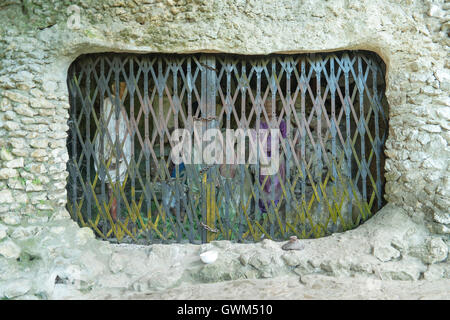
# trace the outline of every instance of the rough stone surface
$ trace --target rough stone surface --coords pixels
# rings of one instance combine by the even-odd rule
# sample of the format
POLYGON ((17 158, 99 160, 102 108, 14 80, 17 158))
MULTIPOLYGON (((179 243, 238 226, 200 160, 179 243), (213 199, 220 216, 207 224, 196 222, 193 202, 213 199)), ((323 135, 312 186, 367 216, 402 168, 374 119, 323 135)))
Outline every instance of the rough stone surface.
POLYGON ((0 243, 0 256, 2 256, 8 259, 15 259, 19 258, 21 252, 21 248, 19 246, 9 239, 8 239, 1 242, 0 243))
POLYGON ((399 251, 391 246, 379 246, 377 245, 374 249, 374 256, 383 262, 389 261, 396 258, 400 257, 400 251, 399 251))
POLYGON ((442 0, 424 1, 365 0, 359 1, 332 0, 326 1, 245 1, 237 0, 209 1, 89 0, 62 1, 33 0, 29 1, 8 1, 0 5, 0 185, 0 245, 6 256, 0 254, 0 294, 7 298, 32 298, 79 297, 87 293, 95 296, 96 290, 128 290, 138 292, 167 289, 185 283, 211 282, 249 278, 270 278, 288 274, 306 276, 313 274, 336 276, 368 275, 382 279, 418 280, 424 278, 448 278, 450 167, 449 99, 450 79, 448 49, 449 5, 442 0), (65 207, 67 200, 66 186, 68 153, 66 147, 68 111, 67 68, 79 55, 94 52, 196 52, 200 51, 250 54, 331 51, 345 49, 375 51, 385 61, 390 125, 385 152, 386 198, 389 204, 363 225, 354 230, 324 238, 304 241, 305 250, 288 253, 280 249, 281 243, 267 241, 256 244, 209 243, 219 252, 218 262, 204 266, 197 257, 202 247, 191 245, 115 246, 93 238, 92 233, 82 229, 71 220, 65 207), (67 10, 70 4, 80 7, 80 24, 74 12, 67 10))
POLYGON ((431 264, 444 261, 447 259, 448 253, 448 245, 440 238, 432 238, 427 241, 426 247, 428 254, 425 259, 427 263, 431 264))
POLYGON ((137 245, 117 245, 95 239, 90 229, 80 229, 75 222, 65 219, 47 222, 45 226, 32 224, 8 227, 6 232, 10 237, 0 242, 0 252, 3 244, 16 250, 9 250, 8 257, 0 261, 0 288, 12 288, 10 284, 15 278, 17 284, 28 284, 12 293, 3 290, 5 297, 14 297, 16 293, 41 298, 85 298, 108 293, 116 298, 134 294, 169 290, 180 286, 246 279, 257 279, 299 276, 321 275, 336 277, 363 277, 385 281, 400 280, 404 281, 435 280, 450 277, 449 264, 444 258, 442 242, 435 236, 422 241, 429 232, 425 226, 418 224, 403 210, 388 204, 375 216, 357 229, 314 240, 298 240, 304 245, 304 249, 287 251, 280 249, 287 242, 275 242, 267 239, 255 244, 239 244, 226 241, 215 241, 205 245, 181 244, 141 246, 137 245), (200 253, 213 249, 219 252, 219 258, 215 263, 206 265, 200 261, 200 253), (382 251, 389 245, 395 250, 382 251), (422 256, 414 255, 420 247, 422 256), (380 247, 375 251, 374 244, 380 247), (381 252, 377 257, 374 252, 381 252))
MULTIPOLYGON (((234 300, 261 300, 265 299, 296 300, 319 300, 324 299, 328 300, 357 299, 361 300, 368 299, 397 299, 414 300, 437 299, 450 299, 450 280, 404 281, 382 280, 364 277, 332 277, 321 275, 310 275, 302 277, 287 276, 274 279, 246 279, 210 284, 199 284, 187 285, 162 291, 151 291, 147 293, 124 293, 123 299, 159 299, 175 300, 182 299, 200 300, 209 299, 234 300)), ((86 298, 93 298, 102 299, 115 297, 111 292, 105 292, 96 297, 87 295, 86 298)))
POLYGON ((8 228, 5 226, 0 224, 0 241, 4 239, 5 237, 6 239, 7 233, 8 228))
POLYGON ((11 280, 6 282, 0 289, 0 296, 10 299, 25 295, 31 288, 31 281, 28 279, 19 279, 15 280, 11 280))

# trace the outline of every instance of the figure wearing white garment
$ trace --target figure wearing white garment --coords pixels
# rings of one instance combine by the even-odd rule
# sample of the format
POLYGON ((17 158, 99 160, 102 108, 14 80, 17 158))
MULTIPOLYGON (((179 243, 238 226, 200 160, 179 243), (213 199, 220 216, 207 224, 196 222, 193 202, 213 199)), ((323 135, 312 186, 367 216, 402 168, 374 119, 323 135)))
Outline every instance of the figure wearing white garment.
MULTIPOLYGON (((117 200, 113 194, 113 190, 112 186, 118 183, 122 184, 126 178, 127 169, 130 164, 131 156, 131 137, 127 128, 128 118, 127 113, 123 104, 123 100, 126 95, 126 82, 120 82, 119 90, 120 112, 116 119, 116 100, 115 85, 112 86, 112 96, 104 99, 103 104, 102 120, 107 130, 99 133, 96 138, 95 143, 95 150, 99 164, 103 160, 107 172, 105 176, 99 175, 100 180, 104 179, 108 189, 109 197, 113 199, 110 211, 112 217, 115 221, 117 218, 117 200)), ((95 169, 98 170, 96 162, 95 169)))

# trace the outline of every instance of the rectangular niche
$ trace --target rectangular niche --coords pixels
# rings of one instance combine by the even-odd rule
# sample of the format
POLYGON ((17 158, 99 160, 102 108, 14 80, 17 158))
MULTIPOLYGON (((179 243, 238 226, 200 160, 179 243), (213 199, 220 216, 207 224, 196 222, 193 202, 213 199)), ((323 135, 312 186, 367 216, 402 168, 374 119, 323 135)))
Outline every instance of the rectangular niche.
MULTIPOLYGON (((266 238, 281 240, 293 235, 302 238, 320 237, 354 228, 369 218, 384 205, 384 143, 388 132, 387 105, 384 95, 384 63, 376 54, 363 51, 343 51, 334 53, 256 56, 245 56, 225 54, 122 54, 108 53, 83 55, 72 64, 68 73, 70 100, 70 128, 67 146, 69 152, 68 211, 80 225, 92 228, 99 237, 115 242, 152 243, 173 241, 198 243, 224 239, 242 242, 253 242, 266 238), (173 146, 169 138, 175 129, 185 129, 191 133, 196 125, 203 128, 214 128, 225 134, 226 129, 254 129, 258 135, 263 128, 279 129, 280 165, 276 175, 263 176, 260 165, 248 164, 230 165, 183 164, 176 165, 169 159, 173 146)), ((249 149, 249 139, 245 139, 246 154, 249 149)))

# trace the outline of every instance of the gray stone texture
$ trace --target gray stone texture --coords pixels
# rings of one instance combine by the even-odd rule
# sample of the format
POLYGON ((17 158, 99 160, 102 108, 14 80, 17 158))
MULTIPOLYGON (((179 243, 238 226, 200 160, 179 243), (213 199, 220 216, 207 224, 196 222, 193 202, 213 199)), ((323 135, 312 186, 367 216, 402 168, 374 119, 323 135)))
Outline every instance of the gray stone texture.
POLYGON ((249 278, 270 278, 288 274, 342 276, 363 275, 377 279, 409 280, 449 278, 448 248, 450 241, 450 184, 449 165, 450 91, 449 28, 450 4, 443 1, 395 0, 330 1, 208 0, 89 0, 31 1, 5 1, 0 7, 0 298, 75 298, 101 290, 130 290, 138 292, 171 288, 183 283, 211 282, 249 278), (386 144, 386 199, 389 204, 363 225, 354 230, 315 240, 303 240, 305 250, 288 252, 280 249, 282 244, 266 240, 256 244, 234 244, 224 241, 201 246, 186 244, 140 246, 114 245, 95 239, 91 229, 81 228, 71 220, 65 208, 68 153, 66 149, 68 111, 67 68, 80 54, 98 52, 193 52, 200 51, 248 54, 331 51, 345 49, 375 51, 387 63, 386 94, 389 106, 389 134, 386 144), (209 247, 219 250, 219 258, 213 265, 203 265, 197 255, 209 247), (80 7, 80 25, 74 25, 74 11, 67 11, 70 4, 80 7))

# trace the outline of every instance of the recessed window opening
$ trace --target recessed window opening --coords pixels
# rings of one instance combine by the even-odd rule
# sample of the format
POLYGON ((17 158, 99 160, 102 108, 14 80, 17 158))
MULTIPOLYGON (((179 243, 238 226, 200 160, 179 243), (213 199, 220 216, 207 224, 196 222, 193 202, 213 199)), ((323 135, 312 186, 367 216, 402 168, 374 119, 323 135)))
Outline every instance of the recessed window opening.
MULTIPOLYGON (((388 108, 384 93, 385 65, 377 55, 364 51, 343 51, 332 53, 255 56, 220 54, 90 54, 79 57, 71 66, 68 73, 70 104, 69 136, 67 142, 69 154, 68 209, 71 215, 80 225, 92 228, 98 236, 113 242, 145 243, 172 242, 200 243, 224 239, 241 242, 254 242, 262 239, 285 240, 294 235, 300 238, 316 238, 354 228, 368 219, 384 205, 384 145, 388 130, 388 108), (256 136, 267 142, 277 138, 279 145, 279 162, 274 174, 264 174, 261 163, 174 163, 171 154, 176 144, 171 138, 177 128, 193 134, 194 128, 215 129, 226 137, 227 130, 256 131, 256 136), (276 129, 279 135, 263 136, 263 129, 276 129)), ((249 133, 244 142, 246 159, 250 155, 251 140, 249 133)), ((270 147, 259 152, 272 158, 270 147)))

